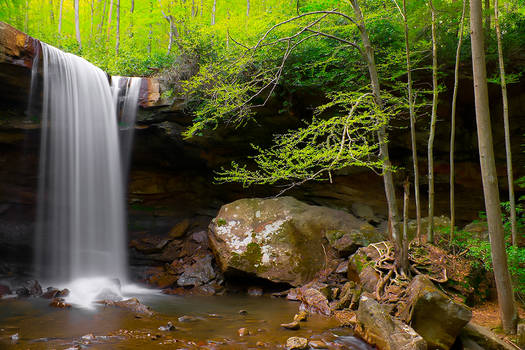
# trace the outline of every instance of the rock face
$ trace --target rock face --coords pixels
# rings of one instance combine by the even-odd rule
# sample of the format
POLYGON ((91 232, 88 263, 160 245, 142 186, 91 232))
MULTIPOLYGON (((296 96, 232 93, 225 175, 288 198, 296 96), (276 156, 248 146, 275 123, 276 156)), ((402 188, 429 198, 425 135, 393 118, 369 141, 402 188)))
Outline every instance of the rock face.
POLYGON ((454 301, 442 292, 424 275, 418 275, 412 281, 408 288, 409 296, 403 315, 404 320, 412 326, 416 332, 422 336, 426 341, 431 349, 439 349, 446 350, 450 349, 462 329, 470 320, 472 316, 471 310, 467 307, 454 301))
POLYGON ((378 302, 371 298, 363 295, 360 300, 359 307, 357 313, 357 323, 356 330, 364 340, 371 344, 376 346, 380 350, 427 350, 427 342, 409 326, 400 321, 391 317, 378 302))
POLYGON ((325 268, 327 258, 324 237, 331 234, 341 237, 347 234, 351 235, 352 240, 346 243, 356 248, 380 240, 380 236, 364 222, 345 212, 324 207, 308 205, 291 197, 282 197, 274 199, 242 199, 223 206, 209 227, 209 237, 211 246, 222 271, 235 270, 256 275, 274 282, 288 283, 295 286, 308 282, 321 270, 325 268), (364 225, 367 230, 359 231, 364 225))
POLYGON ((474 343, 480 347, 485 350, 511 350, 516 348, 501 340, 495 333, 484 327, 475 324, 470 321, 463 329, 461 332, 461 336, 463 343, 467 342, 474 343))

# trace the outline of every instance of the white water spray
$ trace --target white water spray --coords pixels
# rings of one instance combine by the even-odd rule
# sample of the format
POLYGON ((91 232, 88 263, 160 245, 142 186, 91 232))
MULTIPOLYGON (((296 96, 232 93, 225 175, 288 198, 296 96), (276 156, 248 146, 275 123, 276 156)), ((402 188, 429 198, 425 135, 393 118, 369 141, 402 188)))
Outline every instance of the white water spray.
MULTIPOLYGON (((72 288, 72 300, 77 299, 88 303, 96 298, 101 289, 113 288, 116 278, 124 283, 127 279, 126 266, 126 247, 123 168, 123 163, 119 146, 119 133, 116 103, 118 95, 114 98, 106 75, 103 71, 81 58, 42 43, 43 63, 43 106, 36 242, 36 264, 39 277, 50 283, 72 288), (75 295, 75 290, 86 294, 75 295)), ((122 115, 134 121, 135 107, 125 111, 126 106, 136 106, 141 81, 130 80, 133 96, 124 99, 122 115), (126 115, 132 112, 132 117, 126 115)))

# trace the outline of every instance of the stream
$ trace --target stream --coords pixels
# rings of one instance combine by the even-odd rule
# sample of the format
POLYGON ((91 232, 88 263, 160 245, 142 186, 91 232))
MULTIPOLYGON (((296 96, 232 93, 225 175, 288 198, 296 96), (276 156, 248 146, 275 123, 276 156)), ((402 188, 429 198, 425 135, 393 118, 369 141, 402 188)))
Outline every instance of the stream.
POLYGON ((139 296, 140 301, 153 309, 156 313, 153 317, 137 316, 131 312, 113 307, 98 306, 94 309, 84 309, 75 307, 68 309, 58 309, 48 306, 49 300, 38 298, 0 300, 0 348, 4 349, 155 349, 159 348, 176 349, 247 349, 252 348, 285 349, 286 340, 293 336, 302 337, 312 340, 323 340, 332 349, 370 350, 374 349, 354 336, 349 328, 339 328, 335 320, 319 315, 310 315, 308 322, 301 322, 301 329, 293 331, 282 328, 279 324, 290 322, 298 310, 299 303, 268 297, 255 297, 236 295, 206 297, 198 296, 170 296, 155 294, 139 296), (176 328, 172 331, 158 329, 167 325, 170 320, 176 328), (246 328, 250 334, 243 336, 239 335, 239 328, 246 328), (11 338, 18 333, 17 341, 11 338))

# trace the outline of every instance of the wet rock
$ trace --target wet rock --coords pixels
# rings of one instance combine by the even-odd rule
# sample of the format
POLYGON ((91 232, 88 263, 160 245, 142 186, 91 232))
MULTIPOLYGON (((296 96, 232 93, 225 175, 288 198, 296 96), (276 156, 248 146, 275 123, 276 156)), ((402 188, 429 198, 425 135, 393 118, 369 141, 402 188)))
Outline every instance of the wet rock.
POLYGON ((12 293, 10 287, 6 285, 0 284, 0 298, 5 295, 10 295, 12 293))
POLYGON ((479 345, 486 350, 509 350, 516 349, 502 340, 494 333, 488 329, 479 325, 469 322, 461 331, 462 338, 466 337, 470 339, 479 345))
POLYGON ((134 239, 129 243, 130 248, 133 248, 142 253, 147 254, 159 253, 170 243, 172 239, 170 239, 158 236, 146 236, 138 239, 134 239))
POLYGON ((197 317, 192 316, 188 315, 185 315, 178 318, 178 321, 182 323, 185 322, 195 322, 199 320, 197 317))
POLYGON ((243 328, 238 329, 238 335, 241 337, 248 336, 250 335, 250 331, 246 328, 243 327, 243 328))
POLYGON ((354 326, 357 322, 356 314, 354 311, 348 310, 337 310, 335 311, 334 312, 334 318, 338 321, 339 325, 345 327, 354 326))
POLYGON ((287 350, 299 350, 306 349, 308 346, 308 341, 306 338, 298 337, 291 337, 287 339, 286 346, 287 350))
POLYGON ((335 271, 337 273, 345 275, 348 273, 348 262, 346 261, 342 261, 338 266, 335 271))
POLYGON ((325 295, 323 295, 319 290, 312 288, 308 288, 304 293, 299 296, 299 300, 302 301, 300 308, 311 313, 317 313, 322 314, 328 316, 331 314, 331 311, 328 300, 325 295))
POLYGON ((247 315, 248 313, 248 311, 246 310, 239 310, 239 314, 242 315, 247 315))
POLYGON ((53 298, 49 305, 50 306, 52 307, 65 309, 66 308, 70 308, 72 307, 71 304, 66 303, 64 299, 62 298, 53 298))
MULTIPOLYGON (((361 232, 361 227, 366 224, 349 213, 324 207, 308 205, 291 197, 282 197, 274 199, 243 199, 223 206, 209 227, 209 241, 222 271, 233 270, 243 271, 274 282, 284 282, 295 286, 304 284, 312 279, 317 273, 326 268, 326 255, 323 246, 324 237, 329 232, 349 233, 353 239, 353 246, 362 246, 380 239, 377 233, 361 232)), ((330 260, 328 264, 336 264, 330 260)))
POLYGON ((52 299, 57 297, 60 292, 59 290, 53 287, 49 287, 45 290, 47 291, 43 293, 42 298, 48 299, 52 299))
POLYGON ((38 281, 34 280, 29 280, 24 283, 24 285, 16 290, 16 294, 20 297, 40 297, 43 293, 42 289, 38 281))
POLYGON ((191 239, 195 242, 202 245, 207 245, 208 241, 208 236, 206 231, 197 231, 199 232, 195 232, 191 235, 191 239))
POLYGON ((151 316, 155 315, 151 308, 141 303, 138 299, 134 298, 119 301, 105 300, 98 302, 106 306, 111 306, 121 308, 138 314, 140 315, 151 316))
POLYGON ((263 289, 259 287, 249 287, 247 291, 248 295, 253 296, 262 296, 263 294, 263 289))
POLYGON ((91 341, 96 339, 97 338, 93 335, 95 334, 89 333, 91 334, 87 334, 81 337, 82 341, 83 340, 91 341))
POLYGON ((355 282, 363 287, 363 289, 371 293, 375 293, 376 286, 379 280, 379 274, 373 269, 374 259, 379 257, 377 250, 370 246, 360 248, 349 258, 347 275, 348 279, 355 282))
POLYGON ((356 331, 364 340, 370 344, 374 345, 380 350, 426 350, 427 346, 426 341, 409 326, 397 319, 392 318, 377 301, 363 294, 360 300, 359 307, 356 314, 357 318, 356 331))
POLYGON ((184 220, 178 223, 170 230, 169 235, 172 238, 179 238, 183 236, 186 232, 190 226, 190 222, 188 219, 184 219, 184 220))
POLYGON ((182 286, 198 286, 203 285, 213 280, 216 276, 215 272, 211 263, 212 259, 211 255, 207 255, 196 259, 195 263, 185 268, 184 271, 177 281, 177 285, 182 286))
POLYGON ((435 349, 447 350, 450 349, 461 330, 470 320, 472 316, 471 310, 467 307, 454 301, 438 289, 426 275, 418 275, 413 279, 408 288, 408 299, 405 307, 401 312, 403 320, 410 324, 414 330, 424 338, 430 348, 435 349))
POLYGON ((168 322, 166 326, 160 326, 158 329, 162 331, 175 331, 176 329, 176 327, 171 323, 173 322, 169 321, 168 322))
POLYGON ((306 322, 308 318, 308 314, 305 310, 301 311, 297 314, 294 317, 294 321, 301 322, 306 322))
POLYGON ((299 321, 294 321, 290 323, 288 323, 280 324, 280 326, 286 329, 292 330, 296 330, 300 329, 300 326, 299 321))
POLYGON ((154 274, 149 277, 148 282, 149 283, 162 289, 167 288, 173 285, 177 282, 178 278, 178 277, 168 272, 165 271, 161 271, 154 274))
POLYGON ((340 294, 340 298, 331 305, 332 309, 341 310, 347 308, 354 309, 357 307, 362 291, 361 285, 357 285, 352 281, 345 283, 342 288, 340 294))
POLYGON ((328 349, 328 345, 324 342, 320 340, 310 340, 308 343, 309 346, 314 349, 328 349))

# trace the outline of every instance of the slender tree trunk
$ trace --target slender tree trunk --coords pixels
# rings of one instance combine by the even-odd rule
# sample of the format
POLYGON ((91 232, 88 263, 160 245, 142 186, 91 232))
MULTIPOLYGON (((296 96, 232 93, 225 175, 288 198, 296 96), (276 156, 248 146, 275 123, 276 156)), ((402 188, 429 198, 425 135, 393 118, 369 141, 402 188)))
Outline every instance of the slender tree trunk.
POLYGON ((436 16, 436 12, 432 0, 428 1, 430 5, 432 20, 431 19, 432 35, 432 71, 433 93, 431 119, 428 144, 428 181, 429 185, 428 192, 428 242, 434 242, 434 196, 435 198, 434 185, 433 146, 434 142, 437 114, 438 92, 437 67, 437 59, 436 16))
POLYGON ((196 11, 195 0, 192 0, 191 15, 193 17, 197 16, 196 15, 196 11))
POLYGON ((130 24, 129 33, 129 37, 132 38, 134 34, 133 31, 134 22, 133 24, 134 10, 134 0, 131 0, 130 17, 130 24))
POLYGON ((403 6, 402 13, 404 28, 407 74, 407 83, 409 106, 410 128, 411 138, 412 158, 413 162, 414 182, 415 201, 416 209, 416 236, 418 237, 418 241, 421 241, 421 212, 420 203, 419 180, 419 174, 416 137, 415 128, 416 119, 414 107, 415 100, 413 92, 413 85, 411 67, 411 53, 409 39, 409 33, 407 17, 406 0, 403 0, 403 6))
POLYGON ((101 33, 102 33, 104 24, 105 23, 105 19, 107 4, 107 0, 102 0, 104 1, 104 5, 103 10, 101 15, 101 19, 99 24, 98 27, 98 32, 101 33))
POLYGON ((120 0, 117 0, 116 7, 116 12, 117 16, 116 21, 116 39, 115 50, 117 57, 119 53, 120 39, 120 0))
POLYGON ((50 20, 52 25, 54 26, 55 21, 53 7, 54 9, 53 0, 49 0, 50 12, 50 20))
POLYGON ((250 13, 250 0, 247 0, 247 4, 246 17, 249 17, 250 13))
POLYGON ((471 44, 476 116, 479 152, 487 221, 491 246, 491 254, 498 297, 498 301, 503 328, 506 333, 515 333, 518 319, 507 262, 501 213, 496 169, 493 148, 486 71, 482 17, 482 5, 481 0, 470 0, 471 20, 471 44))
POLYGON ((216 1, 218 0, 213 0, 212 14, 211 21, 211 25, 214 25, 215 23, 216 7, 216 1))
POLYGON ((110 35, 111 26, 112 14, 113 4, 113 0, 110 0, 109 12, 108 16, 107 33, 107 39, 105 40, 109 41, 110 35))
POLYGON ((82 49, 81 38, 80 34, 79 19, 79 0, 75 0, 74 2, 75 12, 75 21, 76 39, 80 50, 82 49))
POLYGON ((408 212, 410 189, 410 185, 407 177, 404 184, 404 190, 403 213, 403 238, 401 258, 401 268, 406 274, 409 270, 408 249, 408 240, 409 242, 408 233, 408 212))
POLYGON ((201 0, 200 3, 200 17, 202 17, 204 12, 203 11, 203 0, 201 0))
POLYGON ((24 28, 24 32, 26 33, 28 32, 29 14, 29 0, 26 0, 25 5, 25 15, 24 28))
MULTIPOLYGON (((148 51, 149 55, 151 55, 152 49, 152 25, 150 22, 149 26, 148 43, 148 51)), ((153 8, 153 0, 150 0, 150 16, 152 16, 153 8)))
POLYGON ((94 13, 94 0, 91 0, 91 5, 90 3, 91 8, 91 12, 90 27, 90 38, 94 37, 93 36, 93 31, 94 13))
POLYGON ((494 8, 495 12, 494 17, 494 22, 496 30, 498 53, 498 57, 500 74, 503 110, 505 141, 507 168, 507 176, 509 191, 510 212, 511 222, 512 244, 517 247, 517 225, 516 212, 514 188, 512 157, 510 138, 509 113, 505 71, 501 35, 501 31, 499 23, 499 7, 498 0, 495 0, 494 8))
POLYGON ((454 83, 452 104, 451 121, 450 150, 450 244, 454 238, 455 222, 455 163, 454 159, 455 145, 455 131, 456 115, 457 97, 459 81, 459 69, 461 48, 463 39, 464 23, 466 8, 466 2, 469 0, 463 0, 461 19, 460 18, 459 36, 456 53, 454 76, 454 83))
MULTIPOLYGON (((391 227, 392 236, 398 255, 399 260, 402 249, 402 237, 399 231, 399 223, 400 223, 394 184, 387 142, 387 131, 385 125, 379 129, 378 134, 380 149, 380 156, 384 166, 384 173, 383 177, 391 227)), ((355 13, 355 17, 364 49, 363 53, 367 62, 372 89, 376 103, 380 109, 384 109, 384 103, 381 96, 380 86, 374 54, 365 24, 363 16, 357 0, 350 0, 355 13)), ((404 262, 398 261, 398 266, 405 266, 404 262)))
POLYGON ((491 26, 491 17, 490 4, 490 0, 484 0, 485 23, 485 47, 487 47, 490 36, 491 26))
POLYGON ((59 38, 61 35, 62 23, 63 5, 63 1, 65 0, 60 0, 59 17, 58 30, 58 34, 59 38))

